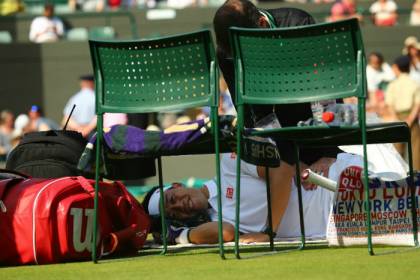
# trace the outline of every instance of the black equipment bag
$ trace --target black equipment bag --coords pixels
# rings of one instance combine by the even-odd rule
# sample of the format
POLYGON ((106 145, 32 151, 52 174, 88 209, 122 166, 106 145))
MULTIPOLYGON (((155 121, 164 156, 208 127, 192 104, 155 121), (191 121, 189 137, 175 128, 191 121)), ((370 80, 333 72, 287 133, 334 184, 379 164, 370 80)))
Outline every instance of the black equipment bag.
POLYGON ((51 131, 33 132, 25 134, 20 142, 11 152, 6 161, 6 169, 13 170, 38 178, 56 178, 66 176, 72 176, 79 175, 80 171, 77 168, 77 164, 87 142, 79 132, 66 130, 49 130, 51 131))

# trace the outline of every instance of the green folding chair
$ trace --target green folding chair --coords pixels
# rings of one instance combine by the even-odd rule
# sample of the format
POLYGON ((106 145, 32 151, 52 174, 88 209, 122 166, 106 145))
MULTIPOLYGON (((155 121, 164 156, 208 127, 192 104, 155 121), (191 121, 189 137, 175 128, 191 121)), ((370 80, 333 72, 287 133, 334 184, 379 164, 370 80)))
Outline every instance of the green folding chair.
MULTIPOLYGON (((219 131, 217 110, 218 106, 218 74, 211 34, 209 30, 149 40, 115 41, 107 41, 89 40, 91 54, 95 78, 97 124, 95 190, 95 216, 93 244, 96 244, 98 198, 99 164, 102 151, 103 131, 103 116, 104 112, 118 113, 144 113, 161 112, 173 110, 182 110, 195 107, 210 106, 211 110, 212 131, 215 143, 214 151, 216 156, 216 172, 218 192, 220 194, 219 131)), ((218 195, 220 257, 224 258, 224 254, 222 230, 222 212, 220 195, 218 195)), ((162 194, 160 201, 160 208, 162 227, 162 236, 166 237, 167 232, 164 214, 164 200, 162 194)), ((159 184, 160 190, 163 194, 163 179, 161 157, 156 155, 158 164, 159 184)), ((96 246, 93 246, 92 255, 93 262, 97 262, 96 246)), ((167 252, 167 238, 163 238, 163 255, 167 252)))
MULTIPOLYGON (((415 202, 410 131, 406 123, 400 122, 367 125, 365 106, 367 95, 366 75, 365 70, 366 62, 361 33, 357 19, 297 27, 276 29, 254 29, 230 28, 230 34, 235 66, 236 88, 236 102, 238 109, 237 144, 238 161, 237 166, 239 172, 243 136, 246 132, 244 128, 244 106, 250 104, 264 105, 271 104, 287 104, 309 102, 350 97, 358 97, 358 125, 334 127, 317 126, 301 127, 289 127, 251 132, 246 134, 268 137, 275 137, 292 141, 295 147, 295 156, 299 159, 299 146, 329 146, 363 144, 364 164, 364 185, 368 187, 368 163, 366 143, 385 143, 408 142, 409 173, 410 177, 414 244, 418 247, 416 209, 415 202)), ((305 248, 305 241, 301 195, 301 185, 298 162, 296 166, 296 183, 298 190, 301 230, 301 248, 305 248)), ((373 256, 371 218, 369 214, 366 219, 369 253, 373 256)), ((236 211, 235 253, 238 259, 240 257, 238 239, 239 210, 236 211)), ((365 208, 370 214, 369 197, 369 188, 365 187, 365 208)), ((237 198, 240 191, 240 176, 237 176, 237 198)), ((238 210, 240 201, 236 200, 238 210)), ((273 249, 271 237, 271 248, 273 249)))

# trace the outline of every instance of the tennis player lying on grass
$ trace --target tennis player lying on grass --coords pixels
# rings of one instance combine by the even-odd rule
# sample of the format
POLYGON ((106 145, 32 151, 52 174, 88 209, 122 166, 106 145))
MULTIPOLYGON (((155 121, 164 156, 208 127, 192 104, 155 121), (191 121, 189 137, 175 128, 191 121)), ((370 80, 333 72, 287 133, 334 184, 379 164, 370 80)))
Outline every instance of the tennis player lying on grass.
MULTIPOLYGON (((213 244, 218 242, 217 187, 215 181, 210 180, 200 188, 188 188, 177 182, 164 189, 165 209, 166 216, 171 220, 185 221, 195 217, 209 217, 194 227, 168 227, 168 241, 173 244, 178 243, 213 244)), ((265 232, 267 227, 267 214, 266 189, 264 176, 265 172, 264 168, 241 162, 241 189, 240 222, 239 229, 241 233, 240 241, 245 243, 260 242, 268 241, 268 236, 265 232)), ((325 238, 329 214, 332 203, 333 193, 323 188, 315 188, 309 185, 304 185, 302 191, 303 207, 306 237, 312 239, 320 239, 325 238)), ((226 243, 234 240, 236 180, 236 160, 234 154, 221 154, 221 173, 223 228, 223 238, 226 243)), ((276 234, 276 238, 294 238, 300 236, 300 232, 297 191, 294 181, 289 185, 289 195, 286 199, 286 206, 281 209, 281 215, 273 212, 273 229, 276 234)), ((370 164, 369 169, 388 169, 383 171, 405 172, 405 165, 393 148, 388 146, 389 148, 372 152, 373 157, 369 157, 370 164), (385 157, 387 164, 383 161, 385 157)), ((352 165, 363 166, 362 156, 346 153, 342 153, 337 156, 337 160, 324 160, 322 167, 330 179, 337 181, 340 174, 345 168, 352 165)), ((154 188, 145 197, 143 205, 150 215, 159 215, 159 189, 154 188)), ((270 170, 270 181, 273 173, 278 172, 279 168, 270 170)), ((285 198, 272 197, 273 201, 285 198)))

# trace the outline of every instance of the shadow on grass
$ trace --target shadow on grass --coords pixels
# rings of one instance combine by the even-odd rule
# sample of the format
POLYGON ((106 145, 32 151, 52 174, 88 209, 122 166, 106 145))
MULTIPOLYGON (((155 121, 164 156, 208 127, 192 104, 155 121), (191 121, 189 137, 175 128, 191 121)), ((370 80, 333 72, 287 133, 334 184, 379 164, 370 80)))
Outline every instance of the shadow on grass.
MULTIPOLYGON (((378 257, 383 256, 398 254, 401 254, 410 253, 420 248, 419 246, 415 246, 409 247, 410 246, 404 247, 392 247, 384 245, 375 245, 373 249, 374 253, 373 257, 376 256, 378 257)), ((366 248, 367 251, 367 247, 364 247, 362 248, 366 248)), ((359 247, 361 248, 363 247, 362 246, 359 247)))
MULTIPOLYGON (((165 255, 161 255, 162 249, 160 248, 151 248, 142 250, 135 256, 121 256, 100 260, 101 263, 138 260, 138 259, 149 256, 162 256, 166 258, 181 256, 206 255, 212 254, 213 255, 219 255, 219 251, 218 247, 210 246, 212 247, 183 247, 169 248, 165 255)), ((298 245, 295 244, 291 245, 276 245, 273 252, 270 249, 268 245, 246 245, 240 247, 241 259, 246 259, 269 256, 276 254, 284 254, 299 251, 320 250, 329 249, 329 247, 325 244, 307 244, 303 250, 298 245)), ((234 253, 234 247, 228 245, 225 249, 226 260, 236 260, 234 253)))
MULTIPOLYGON (((184 247, 168 248, 168 252, 164 255, 161 254, 161 248, 150 248, 139 251, 137 255, 109 257, 98 261, 98 264, 103 264, 136 261, 143 259, 146 257, 159 257, 168 258, 182 256, 213 255, 218 257, 219 253, 218 247, 210 246, 208 247, 184 247)), ((307 244, 304 249, 300 249, 297 244, 287 245, 275 245, 275 251, 270 251, 269 246, 255 245, 244 245, 240 247, 241 259, 250 259, 271 256, 279 254, 297 253, 306 251, 321 250, 344 250, 354 248, 366 250, 366 255, 368 255, 367 246, 351 246, 350 248, 336 247, 330 247, 326 244, 307 244)), ((397 254, 406 254, 418 249, 420 247, 393 247, 382 245, 375 245, 375 255, 372 257, 378 257, 397 254)), ((230 246, 226 246, 225 251, 226 261, 236 260, 234 253, 234 247, 230 246)))

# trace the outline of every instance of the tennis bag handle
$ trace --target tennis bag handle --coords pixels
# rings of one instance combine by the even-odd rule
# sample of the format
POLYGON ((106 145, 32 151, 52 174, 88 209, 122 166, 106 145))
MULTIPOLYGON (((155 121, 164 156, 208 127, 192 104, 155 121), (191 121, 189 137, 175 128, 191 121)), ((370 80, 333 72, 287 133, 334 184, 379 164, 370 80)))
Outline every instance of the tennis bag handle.
POLYGON ((8 211, 5 205, 2 200, 5 195, 7 189, 31 177, 23 173, 17 171, 5 169, 0 169, 0 180, 7 180, 6 184, 0 185, 0 211, 4 213, 8 211), (3 175, 3 174, 7 174, 8 175, 3 175))

